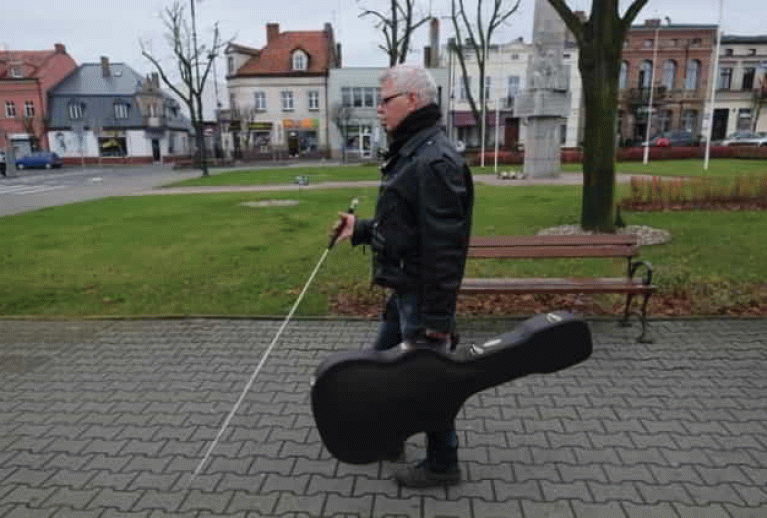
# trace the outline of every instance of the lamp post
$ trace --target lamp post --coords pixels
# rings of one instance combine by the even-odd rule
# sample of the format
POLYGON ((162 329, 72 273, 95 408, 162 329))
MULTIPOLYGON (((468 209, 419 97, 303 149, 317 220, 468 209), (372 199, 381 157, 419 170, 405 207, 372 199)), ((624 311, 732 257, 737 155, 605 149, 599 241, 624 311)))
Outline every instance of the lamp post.
POLYGON ((193 82, 193 87, 197 89, 198 101, 197 105, 198 117, 197 131, 198 133, 197 140, 200 156, 203 176, 208 176, 207 156, 205 143, 204 130, 204 119, 202 111, 202 90, 200 81, 199 62, 199 50, 197 42, 195 6, 195 0, 190 0, 192 24, 192 33, 194 49, 192 57, 194 61, 196 79, 193 82))
POLYGON ((652 61, 650 73, 649 87, 650 87, 647 110, 646 134, 643 159, 643 164, 648 164, 649 158, 649 144, 651 125, 652 120, 654 84, 654 80, 657 57, 659 26, 657 26, 655 30, 654 44, 652 61))
POLYGON ((717 36, 714 55, 714 64, 712 68, 711 77, 709 104, 704 117, 706 125, 706 143, 703 169, 707 171, 708 167, 710 154, 710 146, 713 128, 713 116, 715 92, 721 42, 721 28, 723 9, 723 0, 719 0, 719 19, 717 27, 717 36))

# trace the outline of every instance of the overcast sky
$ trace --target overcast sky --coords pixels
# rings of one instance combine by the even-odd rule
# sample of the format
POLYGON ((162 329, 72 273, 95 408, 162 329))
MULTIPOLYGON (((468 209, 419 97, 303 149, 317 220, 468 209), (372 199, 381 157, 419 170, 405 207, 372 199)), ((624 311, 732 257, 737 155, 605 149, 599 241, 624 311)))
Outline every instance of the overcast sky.
MULTIPOLYGON (((63 2, 59 0, 2 0, 3 6, 0 22, 0 48, 39 50, 53 48, 54 43, 61 42, 78 64, 98 62, 102 54, 114 62, 124 62, 143 75, 152 71, 150 64, 141 55, 138 40, 151 41, 154 54, 167 58, 170 53, 163 36, 163 26, 158 15, 164 7, 171 5, 172 0, 132 0, 128 1, 80 0, 76 2, 63 2)), ((387 0, 291 0, 198 0, 196 4, 197 24, 200 42, 211 41, 213 23, 218 21, 222 35, 244 45, 259 48, 265 44, 265 23, 279 22, 281 30, 320 30, 327 21, 333 25, 337 41, 342 44, 343 66, 386 66, 386 56, 378 47, 381 36, 370 18, 359 19, 360 5, 379 10, 387 4, 387 0)), ((670 17, 673 23, 717 24, 719 16, 719 0, 650 0, 634 23, 642 23, 644 19, 670 17)), ((723 0, 722 26, 726 34, 767 34, 767 11, 763 0, 723 0)), ((521 37, 530 41, 534 0, 522 0, 520 8, 493 43, 499 43, 521 37)), ((450 0, 419 0, 425 11, 438 16, 448 15, 450 8, 450 0)), ((420 63, 429 29, 424 28, 416 41, 418 52, 412 54, 411 61, 420 63)), ((591 0, 566 0, 571 8, 590 11, 591 0)), ((453 32, 449 19, 441 22, 440 38, 442 44, 453 32)), ((220 59, 217 67, 219 82, 223 82, 225 62, 220 59)), ((623 10, 631 2, 619 0, 623 10)), ((227 95, 221 91, 222 101, 227 95)))

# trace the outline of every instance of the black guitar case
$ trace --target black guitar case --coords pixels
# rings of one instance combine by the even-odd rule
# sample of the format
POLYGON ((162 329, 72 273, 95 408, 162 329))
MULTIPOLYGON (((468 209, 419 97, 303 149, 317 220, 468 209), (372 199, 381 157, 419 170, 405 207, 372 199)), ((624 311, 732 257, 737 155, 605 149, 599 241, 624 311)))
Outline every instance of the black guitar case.
POLYGON ((586 323, 566 312, 552 312, 528 319, 510 332, 499 335, 480 345, 459 346, 453 353, 403 342, 397 347, 382 352, 370 349, 338 353, 325 361, 317 368, 311 390, 311 403, 315 421, 323 442, 332 455, 343 462, 357 464, 396 459, 400 456, 407 438, 418 432, 448 430, 466 399, 480 391, 533 373, 551 373, 574 365, 588 358, 592 350, 591 333, 586 323))

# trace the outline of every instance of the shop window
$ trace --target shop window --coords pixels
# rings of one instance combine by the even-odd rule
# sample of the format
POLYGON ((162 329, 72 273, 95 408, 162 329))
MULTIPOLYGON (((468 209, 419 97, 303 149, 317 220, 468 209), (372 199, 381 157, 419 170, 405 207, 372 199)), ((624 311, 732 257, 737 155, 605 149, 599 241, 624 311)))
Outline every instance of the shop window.
POLYGON ((100 137, 98 140, 100 157, 122 157, 126 156, 127 145, 125 137, 100 137))
POLYGON ((751 131, 752 112, 750 108, 742 108, 738 110, 737 127, 737 131, 751 131))

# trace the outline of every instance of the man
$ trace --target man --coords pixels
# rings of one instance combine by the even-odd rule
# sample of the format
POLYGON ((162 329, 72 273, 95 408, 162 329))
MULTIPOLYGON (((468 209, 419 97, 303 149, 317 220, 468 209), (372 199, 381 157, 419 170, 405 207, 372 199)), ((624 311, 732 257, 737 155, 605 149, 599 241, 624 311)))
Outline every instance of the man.
MULTIPOLYGON (((418 341, 434 347, 449 347, 453 333, 457 292, 464 272, 473 206, 473 186, 470 172, 463 159, 447 139, 439 123, 441 114, 437 101, 437 88, 429 72, 422 68, 408 65, 397 65, 387 71, 381 79, 381 98, 377 114, 389 135, 390 141, 374 218, 362 221, 350 214, 339 214, 339 240, 350 239, 353 245, 370 244, 373 250, 374 282, 391 290, 375 348, 381 350, 393 347, 404 341, 418 341)), ((427 431, 427 455, 425 460, 395 475, 399 484, 411 487, 425 487, 459 482, 460 476, 457 459, 457 439, 455 429, 427 431)))

